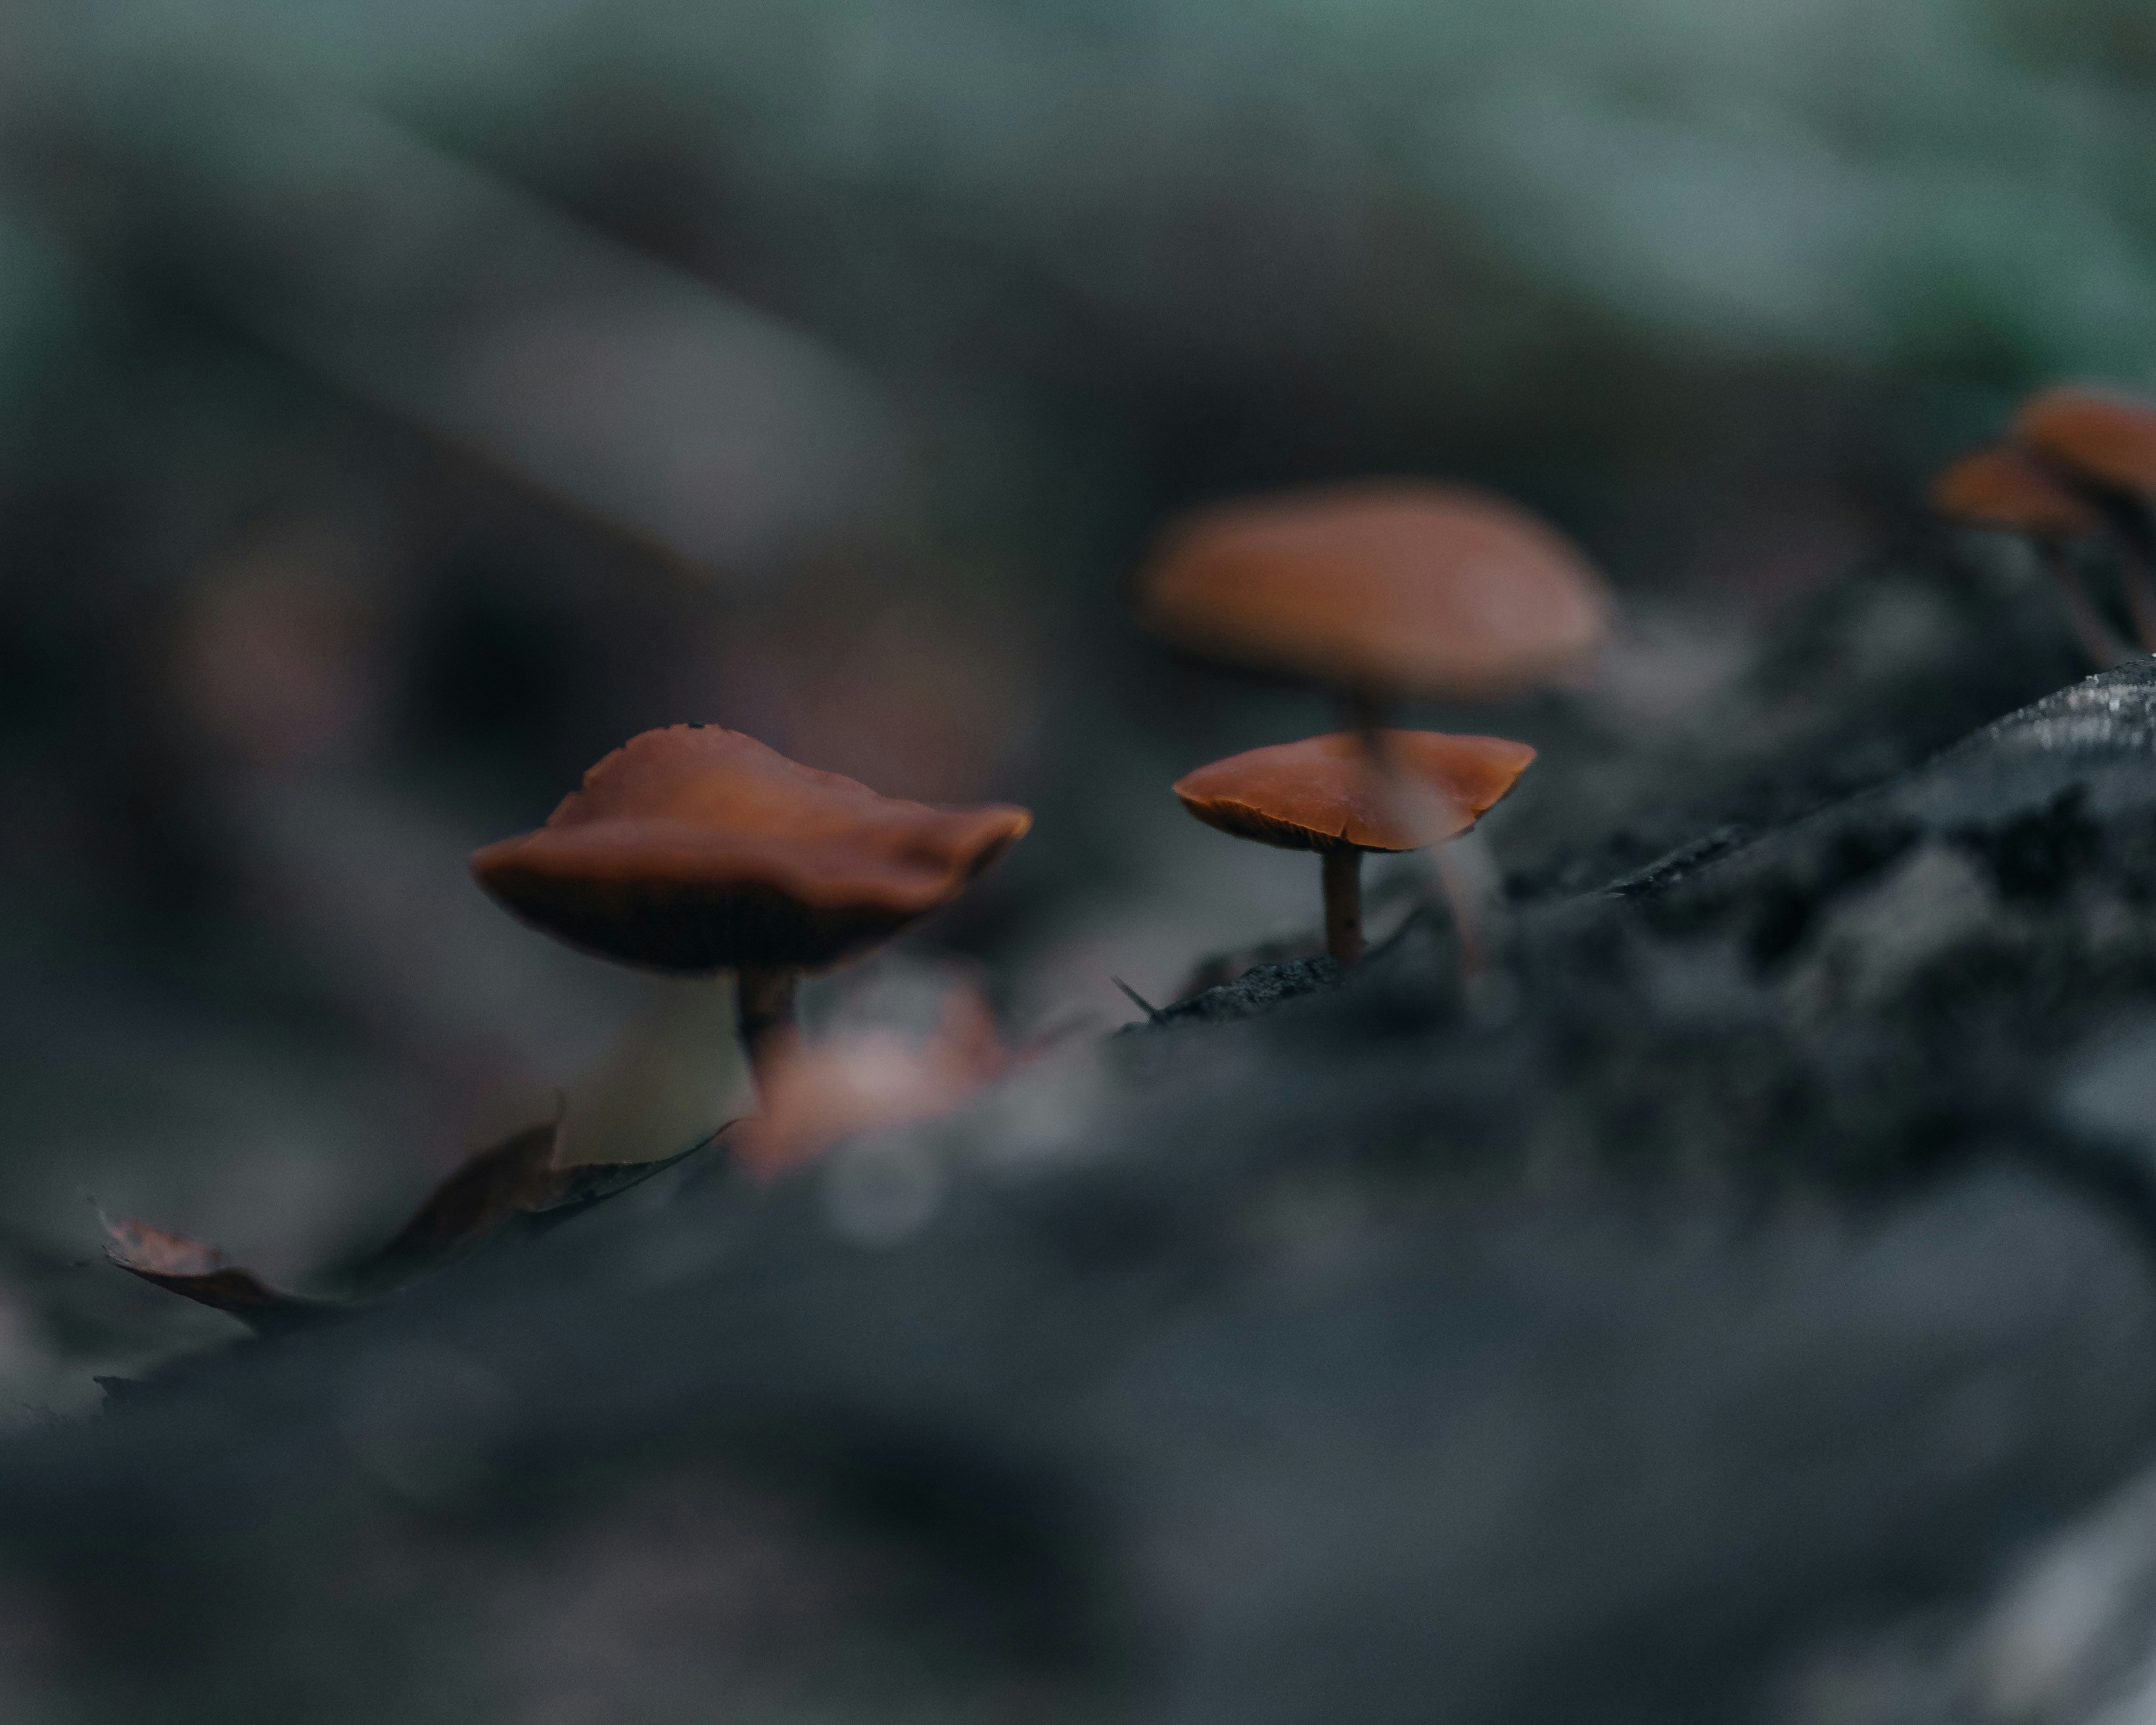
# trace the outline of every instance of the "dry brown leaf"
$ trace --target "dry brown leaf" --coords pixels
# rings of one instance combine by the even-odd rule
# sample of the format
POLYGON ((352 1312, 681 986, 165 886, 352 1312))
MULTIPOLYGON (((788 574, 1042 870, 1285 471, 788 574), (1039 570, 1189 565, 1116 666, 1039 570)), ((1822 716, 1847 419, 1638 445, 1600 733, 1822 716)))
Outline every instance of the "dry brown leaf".
MULTIPOLYGON (((557 1119, 526 1128, 468 1159, 441 1182, 383 1247, 357 1267, 353 1279, 363 1295, 382 1294, 474 1249, 520 1217, 542 1226, 565 1219, 680 1163, 715 1141, 726 1127, 675 1155, 649 1162, 557 1167, 552 1159, 562 1122, 557 1119)), ((250 1271, 226 1265, 218 1249, 139 1221, 108 1221, 107 1258, 122 1270, 191 1300, 239 1317, 259 1331, 314 1321, 352 1308, 348 1302, 312 1300, 271 1287, 250 1271)))
POLYGON ((336 1307, 271 1287, 249 1270, 227 1266, 217 1249, 136 1220, 106 1221, 110 1241, 105 1249, 107 1258, 119 1267, 146 1281, 203 1305, 240 1318, 259 1330, 314 1320, 331 1314, 336 1307))
POLYGON ((544 1207, 560 1177, 551 1163, 560 1126, 559 1116, 555 1120, 521 1130, 500 1144, 474 1155, 442 1181, 384 1246, 362 1268, 364 1279, 372 1283, 417 1272, 467 1250, 517 1213, 544 1207))
POLYGON ((400 1281, 465 1254, 518 1216, 555 1223, 642 1183, 695 1155, 728 1129, 726 1126, 680 1153, 649 1162, 558 1166, 552 1160, 562 1122, 556 1120, 520 1131, 498 1146, 474 1156, 444 1179, 382 1249, 361 1267, 360 1278, 371 1288, 400 1281))

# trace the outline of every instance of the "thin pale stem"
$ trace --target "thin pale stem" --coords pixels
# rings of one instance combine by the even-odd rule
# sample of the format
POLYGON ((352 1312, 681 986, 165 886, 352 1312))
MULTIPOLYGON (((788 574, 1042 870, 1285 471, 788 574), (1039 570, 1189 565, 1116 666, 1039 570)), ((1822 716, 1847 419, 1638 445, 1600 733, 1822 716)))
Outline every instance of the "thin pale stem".
POLYGON ((2107 670, 2121 663, 2128 652, 2094 608, 2065 547, 2056 542, 2045 542, 2041 548, 2045 567, 2059 591, 2076 638, 2099 670, 2107 670))
POLYGON ((768 1109, 776 1073, 798 1053, 800 1036, 796 998, 799 972, 793 968, 748 968, 740 970, 737 978, 737 1023, 761 1105, 768 1109))
POLYGON ((1363 854, 1359 850, 1345 849, 1322 852, 1327 951, 1342 969, 1361 959, 1365 947, 1362 920, 1361 865, 1363 854))
MULTIPOLYGON (((1438 840, 1430 846, 1431 870, 1455 924, 1462 980, 1471 983, 1485 971, 1489 963, 1488 896, 1481 889, 1487 866, 1477 867, 1465 853, 1455 853, 1458 840, 1438 840)), ((1375 696, 1342 696, 1342 713, 1353 722, 1372 763, 1412 815, 1424 793, 1403 776, 1384 741, 1380 724, 1388 716, 1375 696)), ((1332 876, 1328 871, 1327 881, 1328 950, 1332 949, 1332 876)), ((1358 883, 1357 953, 1361 952, 1358 883)), ((1463 836, 1479 846, 1480 839, 1471 832, 1463 836)))
POLYGON ((1478 832, 1472 829, 1453 841, 1435 846, 1432 857, 1435 875, 1454 921, 1462 978, 1471 982, 1486 969, 1491 954, 1485 908, 1490 897, 1486 891, 1488 859, 1478 832))

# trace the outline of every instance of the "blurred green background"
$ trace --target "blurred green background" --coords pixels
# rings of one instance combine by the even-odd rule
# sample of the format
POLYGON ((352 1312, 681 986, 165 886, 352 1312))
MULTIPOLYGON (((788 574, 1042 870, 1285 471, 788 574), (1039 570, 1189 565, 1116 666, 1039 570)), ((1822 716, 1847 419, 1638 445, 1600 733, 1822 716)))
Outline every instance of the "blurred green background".
POLYGON ((1039 829, 994 880, 882 969, 970 957, 1016 1033, 1127 1014, 1110 977, 1165 996, 1205 953, 1307 927, 1308 860, 1235 847, 1181 818, 1164 784, 1209 755, 1317 729, 1317 704, 1197 675, 1131 633, 1116 585, 1174 510, 1215 495, 1371 471, 1460 475, 1509 490, 1578 536, 1625 593, 1628 632, 1585 713, 1618 746, 1684 724, 1801 596, 1907 532, 1923 475, 2032 383, 2063 375, 2146 383, 2156 352, 2156 13, 2125 0, 0 0, 0 1418, 91 1399, 90 1377, 221 1328, 94 1264, 97 1204, 214 1239, 272 1274, 299 1277, 393 1217, 461 1153, 572 1087, 584 1153, 656 1155, 709 1127, 737 1096, 722 987, 649 983, 560 951, 509 922, 465 879, 466 850, 539 820, 588 764, 636 729, 688 717, 725 722, 896 795, 1028 801, 1039 829))

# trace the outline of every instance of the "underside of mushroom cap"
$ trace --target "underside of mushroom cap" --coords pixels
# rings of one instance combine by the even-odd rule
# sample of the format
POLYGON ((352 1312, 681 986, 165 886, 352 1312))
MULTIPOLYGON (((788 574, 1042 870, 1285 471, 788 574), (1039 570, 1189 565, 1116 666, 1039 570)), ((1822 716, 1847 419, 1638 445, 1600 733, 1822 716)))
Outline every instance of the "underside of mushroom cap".
POLYGON ((1335 733, 1240 753, 1198 769, 1177 782, 1173 789, 1193 815, 1222 831, 1281 848, 1324 851, 1355 850, 1400 851, 1421 848, 1464 832, 1508 792, 1537 754, 1529 745, 1499 737, 1404 730, 1377 732, 1382 762, 1373 761, 1360 733, 1335 733))
POLYGON ((1547 525, 1498 498, 1467 488, 1386 480, 1336 486, 1203 510, 1173 530, 1139 579, 1136 595, 1142 620, 1166 640, 1209 657, 1371 693, 1485 698, 1515 692, 1554 678, 1578 663, 1607 633, 1612 608, 1603 582, 1578 549, 1547 525))
POLYGON ((1008 805, 943 808, 885 798, 851 779, 798 765, 743 734, 716 727, 679 726, 644 733, 599 762, 541 829, 475 852, 471 868, 480 886, 520 917, 572 945, 628 964, 686 974, 742 967, 824 968, 875 945, 950 900, 1030 828, 1029 812, 1008 805))
POLYGON ((2045 389, 2029 398, 2015 413, 2010 431, 2015 443, 2066 473, 2097 486, 2147 500, 2156 500, 2156 407, 2129 394, 2088 386, 2071 385, 2045 389))
POLYGON ((1933 510, 1964 525, 2056 539, 2080 537, 2097 531, 2102 524, 2097 511, 2035 461, 2011 445, 1994 445, 1971 452, 1950 464, 1933 481, 1928 497, 1933 510))

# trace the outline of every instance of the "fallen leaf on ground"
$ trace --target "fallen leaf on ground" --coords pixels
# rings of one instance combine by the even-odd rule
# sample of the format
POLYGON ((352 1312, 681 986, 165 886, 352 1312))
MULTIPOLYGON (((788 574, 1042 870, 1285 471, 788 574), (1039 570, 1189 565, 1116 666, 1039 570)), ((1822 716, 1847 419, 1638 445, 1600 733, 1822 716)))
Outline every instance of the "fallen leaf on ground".
MULTIPOLYGON (((676 1166, 712 1142, 726 1127, 677 1153, 649 1162, 556 1166, 552 1160, 562 1122, 557 1119, 526 1128, 468 1159, 441 1182, 385 1245, 352 1271, 353 1285, 365 1296, 382 1295, 482 1245, 507 1224, 522 1219, 538 1227, 552 1226, 676 1166)), ((109 1260, 130 1273, 197 1302, 238 1317, 261 1332, 352 1310, 355 1302, 309 1299, 271 1287, 250 1270, 228 1266, 217 1249, 137 1220, 107 1221, 109 1260)))
POLYGON ((237 1317, 259 1331, 320 1319, 336 1310, 333 1304, 308 1299, 274 1288, 249 1270, 226 1265, 217 1249, 140 1221, 125 1219, 105 1223, 110 1240, 105 1252, 110 1261, 137 1277, 199 1303, 237 1317))
POLYGON ((452 1257, 489 1235, 514 1214, 542 1207, 557 1187, 560 1174, 551 1165, 561 1122, 557 1119, 518 1131, 502 1142, 471 1157, 442 1180, 391 1239, 359 1268, 362 1279, 370 1284, 398 1280, 452 1257))

